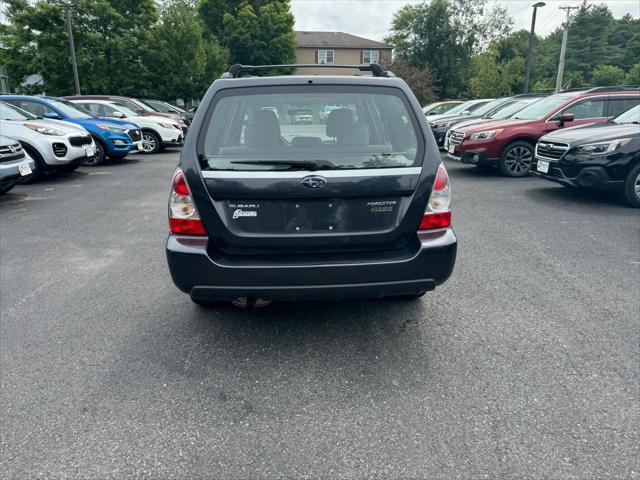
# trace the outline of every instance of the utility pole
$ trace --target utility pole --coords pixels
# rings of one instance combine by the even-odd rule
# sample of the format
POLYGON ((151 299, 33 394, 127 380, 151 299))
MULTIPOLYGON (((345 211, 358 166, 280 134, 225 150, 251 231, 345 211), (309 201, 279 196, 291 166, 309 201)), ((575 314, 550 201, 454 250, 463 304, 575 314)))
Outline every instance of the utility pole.
POLYGON ((559 92, 562 88, 562 84, 565 60, 566 48, 568 37, 568 31, 571 19, 570 16, 572 10, 577 10, 582 7, 574 6, 563 6, 558 8, 566 11, 566 20, 563 26, 563 35, 561 48, 558 69, 555 91, 555 93, 559 92))
POLYGON ((81 95, 76 56, 70 13, 69 5, 65 3, 64 7, 65 9, 66 20, 70 47, 72 63, 74 76, 75 86, 75 95, 81 95))
POLYGON ((538 2, 533 5, 533 10, 531 26, 530 34, 529 38, 527 55, 526 62, 526 69, 524 89, 524 93, 528 93, 530 80, 530 76, 533 53, 533 45, 535 34, 535 28, 537 8, 546 6, 544 2, 538 2))

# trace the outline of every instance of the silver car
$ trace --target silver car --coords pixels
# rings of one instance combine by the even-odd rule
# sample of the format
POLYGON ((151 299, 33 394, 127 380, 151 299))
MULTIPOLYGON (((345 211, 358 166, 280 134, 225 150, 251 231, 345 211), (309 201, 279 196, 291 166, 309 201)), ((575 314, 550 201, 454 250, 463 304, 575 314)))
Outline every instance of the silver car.
POLYGON ((28 178, 36 168, 33 159, 26 154, 19 141, 2 135, 0 135, 0 195, 4 195, 14 187, 18 179, 23 178, 28 178))
POLYGON ((35 116, 19 108, 0 101, 0 130, 2 134, 18 140, 28 155, 34 160, 36 168, 31 176, 31 180, 37 180, 43 173, 55 171, 72 171, 82 164, 86 158, 95 155, 95 146, 92 136, 82 127, 65 121, 43 119, 35 116))

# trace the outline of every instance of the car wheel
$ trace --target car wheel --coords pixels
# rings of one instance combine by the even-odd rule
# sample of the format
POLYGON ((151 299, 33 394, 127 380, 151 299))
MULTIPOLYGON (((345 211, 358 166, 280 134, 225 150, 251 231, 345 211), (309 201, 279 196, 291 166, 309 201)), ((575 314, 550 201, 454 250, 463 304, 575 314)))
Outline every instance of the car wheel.
POLYGON ((88 166, 92 166, 92 167, 101 165, 106 160, 106 155, 104 147, 100 141, 94 139, 96 151, 93 157, 89 157, 84 161, 84 165, 88 166))
POLYGON ((159 152, 161 148, 161 141, 158 135, 153 132, 147 131, 143 131, 142 136, 142 143, 143 153, 150 154, 159 152))
POLYGON ((624 190, 623 194, 626 201, 628 205, 636 208, 640 208, 640 163, 632 170, 625 181, 624 190))
POLYGON ((7 193, 15 187, 15 183, 13 183, 11 184, 2 186, 1 188, 0 186, 0 195, 3 195, 7 193))
POLYGON ((499 169, 502 174, 509 177, 524 177, 531 171, 534 161, 534 151, 533 147, 530 143, 523 141, 517 141, 507 146, 502 153, 499 164, 499 169))
POLYGON ((32 169, 32 174, 25 177, 20 177, 16 180, 18 184, 27 184, 34 183, 42 179, 44 175, 43 165, 44 167, 44 161, 40 154, 32 147, 28 145, 22 144, 23 148, 27 153, 34 161, 35 165, 35 169, 32 169))

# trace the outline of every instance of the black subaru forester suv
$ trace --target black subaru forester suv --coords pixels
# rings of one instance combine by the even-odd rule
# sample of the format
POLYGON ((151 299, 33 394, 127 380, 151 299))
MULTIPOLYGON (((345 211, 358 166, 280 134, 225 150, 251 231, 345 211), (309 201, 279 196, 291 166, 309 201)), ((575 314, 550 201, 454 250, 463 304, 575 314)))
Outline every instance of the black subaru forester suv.
POLYGON ((234 66, 210 87, 194 118, 172 182, 169 204, 170 234, 167 245, 168 262, 174 284, 199 304, 229 299, 241 305, 255 305, 257 301, 396 296, 417 297, 445 282, 454 270, 457 242, 451 226, 451 187, 436 144, 416 98, 404 81, 374 65, 344 66, 373 74, 369 76, 292 76, 250 77, 249 73, 272 67, 234 66), (297 124, 294 114, 301 109, 312 111, 312 124, 297 124), (326 119, 320 115, 328 104, 333 107, 326 119))

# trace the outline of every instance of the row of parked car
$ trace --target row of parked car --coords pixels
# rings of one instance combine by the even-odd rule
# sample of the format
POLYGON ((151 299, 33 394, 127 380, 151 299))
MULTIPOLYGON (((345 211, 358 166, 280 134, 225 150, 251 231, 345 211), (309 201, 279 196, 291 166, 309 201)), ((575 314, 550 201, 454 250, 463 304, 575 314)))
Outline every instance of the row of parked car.
POLYGON ((159 100, 143 100, 118 96, 76 96, 59 98, 42 96, 1 95, 0 100, 0 195, 8 192, 18 182, 23 183, 36 181, 46 174, 57 171, 69 172, 83 165, 95 166, 101 164, 107 159, 122 159, 132 152, 155 153, 168 146, 182 145, 193 114, 159 100))
POLYGON ((424 110, 439 147, 446 152, 450 159, 481 167, 497 167, 502 174, 508 177, 521 177, 534 173, 545 179, 571 187, 600 189, 620 193, 629 205, 640 208, 640 86, 615 86, 567 90, 551 95, 520 95, 496 99, 480 99, 452 104, 448 102, 426 106, 424 110), (437 108, 448 110, 440 113, 437 108))

